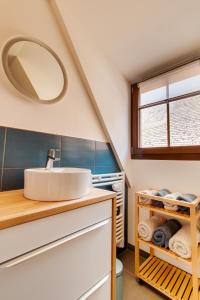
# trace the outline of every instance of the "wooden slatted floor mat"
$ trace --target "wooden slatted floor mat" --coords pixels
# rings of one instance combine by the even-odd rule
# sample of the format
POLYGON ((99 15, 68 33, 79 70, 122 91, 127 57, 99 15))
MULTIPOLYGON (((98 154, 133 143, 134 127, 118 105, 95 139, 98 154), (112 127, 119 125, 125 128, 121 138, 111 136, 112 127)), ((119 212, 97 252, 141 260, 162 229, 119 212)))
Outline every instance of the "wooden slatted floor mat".
MULTIPOLYGON (((138 277, 152 286, 167 296, 171 299, 178 300, 196 300, 198 299, 193 299, 192 294, 192 279, 190 274, 154 256, 150 256, 149 258, 145 260, 143 264, 140 266, 139 273, 138 277)), ((200 298, 200 292, 199 294, 199 300, 200 298)))

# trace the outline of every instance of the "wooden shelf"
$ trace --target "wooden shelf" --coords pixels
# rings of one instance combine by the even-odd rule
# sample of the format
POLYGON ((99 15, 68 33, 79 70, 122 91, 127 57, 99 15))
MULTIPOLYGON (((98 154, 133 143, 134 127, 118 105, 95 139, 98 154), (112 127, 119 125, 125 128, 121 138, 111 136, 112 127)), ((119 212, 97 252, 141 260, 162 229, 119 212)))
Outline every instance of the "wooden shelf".
MULTIPOLYGON (((184 300, 197 300, 193 298, 192 275, 154 256, 151 256, 147 259, 146 259, 139 269, 138 277, 156 289, 164 294, 171 299, 184 300)), ((200 297, 200 291, 199 294, 200 297)))
POLYGON ((192 202, 188 202, 181 200, 172 199, 158 196, 156 196, 145 194, 142 192, 137 192, 137 196, 140 197, 146 198, 148 199, 155 200, 163 202, 167 202, 171 204, 178 205, 190 208, 193 207, 197 207, 200 202, 200 197, 198 197, 194 200, 192 202))
POLYGON ((170 298, 176 300, 200 300, 200 298, 198 272, 198 265, 200 254, 200 247, 198 246, 197 233, 196 235, 197 227, 197 221, 200 214, 200 210, 197 209, 200 203, 200 197, 199 197, 190 203, 173 199, 169 199, 162 197, 147 195, 141 192, 136 192, 135 215, 135 272, 137 277, 143 280, 170 298), (166 215, 172 218, 178 219, 189 222, 190 224, 192 255, 191 259, 185 259, 177 255, 169 249, 157 246, 154 243, 145 241, 140 238, 138 232, 138 226, 140 219, 140 208, 146 208, 149 212, 149 218, 156 213, 166 215), (140 202, 145 198, 152 200, 157 200, 163 202, 167 202, 173 205, 180 205, 186 207, 190 210, 190 216, 179 211, 165 210, 167 209, 140 202), (150 258, 147 260, 140 266, 140 243, 144 243, 150 249, 150 258), (154 255, 156 255, 155 251, 159 251, 160 253, 165 254, 167 260, 167 256, 177 260, 180 264, 180 269, 168 263, 167 261, 161 260, 154 255), (192 271, 192 275, 181 269, 182 264, 190 264, 192 271))
POLYGON ((187 264, 191 264, 191 259, 186 259, 181 257, 177 255, 173 252, 170 250, 163 247, 156 246, 153 242, 149 242, 145 241, 140 238, 139 237, 139 242, 140 242, 154 249, 159 251, 159 252, 169 256, 176 259, 177 260, 181 262, 183 262, 187 264))
POLYGON ((139 203, 138 206, 141 208, 145 208, 158 213, 170 216, 171 217, 178 218, 185 221, 190 221, 190 215, 185 214, 180 212, 168 210, 164 208, 157 207, 152 205, 147 204, 143 204, 139 203))

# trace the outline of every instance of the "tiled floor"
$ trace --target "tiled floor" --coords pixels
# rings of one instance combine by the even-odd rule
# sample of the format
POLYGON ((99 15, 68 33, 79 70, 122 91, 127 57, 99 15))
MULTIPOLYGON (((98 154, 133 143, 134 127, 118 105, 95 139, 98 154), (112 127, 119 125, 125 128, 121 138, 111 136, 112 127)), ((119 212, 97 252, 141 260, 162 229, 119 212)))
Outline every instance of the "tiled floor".
POLYGON ((160 300, 167 299, 166 297, 156 291, 146 284, 140 285, 136 282, 136 279, 134 273, 134 265, 133 252, 129 250, 127 250, 121 254, 119 258, 122 260, 124 266, 123 279, 123 300, 160 300))

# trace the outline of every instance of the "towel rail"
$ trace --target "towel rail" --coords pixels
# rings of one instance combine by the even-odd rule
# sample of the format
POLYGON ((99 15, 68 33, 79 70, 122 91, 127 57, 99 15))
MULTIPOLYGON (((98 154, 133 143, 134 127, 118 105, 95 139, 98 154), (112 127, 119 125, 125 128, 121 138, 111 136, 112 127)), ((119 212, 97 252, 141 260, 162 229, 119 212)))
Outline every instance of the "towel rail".
POLYGON ((121 190, 116 192, 116 229, 117 227, 116 235, 116 239, 117 247, 122 248, 124 247, 124 226, 125 206, 125 177, 124 172, 121 172, 117 173, 101 174, 93 175, 92 178, 92 183, 94 187, 100 188, 111 189, 112 191, 112 185, 115 184, 121 184, 122 189, 121 190))

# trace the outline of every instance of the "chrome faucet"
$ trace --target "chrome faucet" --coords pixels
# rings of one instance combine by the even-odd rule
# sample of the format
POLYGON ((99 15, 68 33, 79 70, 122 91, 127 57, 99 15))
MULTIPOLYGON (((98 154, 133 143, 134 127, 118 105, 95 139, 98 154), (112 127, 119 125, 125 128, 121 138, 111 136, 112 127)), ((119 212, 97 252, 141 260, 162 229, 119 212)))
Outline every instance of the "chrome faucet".
POLYGON ((53 168, 54 161, 59 161, 60 159, 60 157, 56 157, 56 152, 58 152, 61 150, 57 149, 49 149, 47 154, 47 158, 45 168, 48 169, 53 168))

